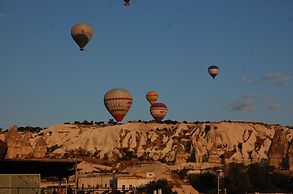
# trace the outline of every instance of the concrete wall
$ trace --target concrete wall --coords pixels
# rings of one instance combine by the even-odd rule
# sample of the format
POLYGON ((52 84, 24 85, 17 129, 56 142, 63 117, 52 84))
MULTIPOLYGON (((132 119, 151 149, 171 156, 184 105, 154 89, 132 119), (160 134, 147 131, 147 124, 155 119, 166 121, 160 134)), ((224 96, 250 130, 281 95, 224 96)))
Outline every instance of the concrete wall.
POLYGON ((95 188, 100 187, 98 188, 110 187, 110 180, 113 179, 113 175, 94 175, 90 176, 79 176, 78 179, 78 187, 80 188, 84 187, 85 188, 95 188))
POLYGON ((130 187, 137 187, 147 184, 152 181, 154 180, 154 178, 150 178, 134 177, 117 177, 117 183, 118 189, 120 189, 124 187, 127 191, 130 187))

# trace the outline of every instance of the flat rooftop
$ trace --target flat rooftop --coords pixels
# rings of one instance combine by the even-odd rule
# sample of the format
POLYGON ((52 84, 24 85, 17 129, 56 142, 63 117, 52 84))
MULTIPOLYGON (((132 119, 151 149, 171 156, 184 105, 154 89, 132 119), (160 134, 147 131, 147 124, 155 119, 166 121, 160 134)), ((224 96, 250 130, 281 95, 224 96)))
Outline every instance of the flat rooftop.
POLYGON ((70 159, 6 159, 4 160, 0 160, 0 174, 41 174, 41 178, 48 177, 52 177, 65 178, 75 174, 75 165, 80 162, 80 160, 70 159))

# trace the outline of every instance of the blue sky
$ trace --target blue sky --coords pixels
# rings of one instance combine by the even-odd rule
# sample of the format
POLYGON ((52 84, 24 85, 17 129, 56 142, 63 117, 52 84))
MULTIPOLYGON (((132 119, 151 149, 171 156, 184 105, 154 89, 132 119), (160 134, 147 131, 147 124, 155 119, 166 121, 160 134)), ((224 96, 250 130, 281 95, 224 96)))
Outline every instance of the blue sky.
POLYGON ((253 121, 286 125, 293 125, 293 1, 289 0, 181 0, 132 0, 130 7, 125 7, 122 0, 51 1, 26 0, 28 1, 2 0, 0 4, 0 39, 1 43, 0 78, 0 128, 7 129, 10 125, 47 127, 53 124, 86 120, 91 121, 107 121, 112 118, 105 108, 103 102, 104 94, 110 89, 119 87, 127 89, 133 94, 133 105, 123 121, 134 120, 150 120, 149 105, 144 96, 149 89, 159 92, 159 102, 165 103, 170 109, 165 119, 184 121, 213 121, 230 120, 253 121), (80 52, 70 35, 70 30, 73 24, 83 22, 90 24, 94 30, 94 37, 86 47, 84 52, 80 52), (220 67, 220 73, 214 81, 209 75, 206 69, 212 64, 220 67))

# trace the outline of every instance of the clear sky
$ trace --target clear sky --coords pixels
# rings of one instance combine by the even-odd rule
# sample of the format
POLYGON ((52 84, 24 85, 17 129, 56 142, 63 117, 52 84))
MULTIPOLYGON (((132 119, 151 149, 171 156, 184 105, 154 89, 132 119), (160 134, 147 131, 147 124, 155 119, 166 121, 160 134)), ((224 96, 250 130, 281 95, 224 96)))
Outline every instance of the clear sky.
POLYGON ((149 105, 144 96, 149 89, 159 92, 159 102, 165 103, 170 109, 165 119, 184 121, 213 121, 230 120, 253 121, 286 125, 293 125, 293 0, 136 0, 130 0, 130 7, 125 7, 122 0, 63 0, 42 1, 38 0, 0 0, 0 43, 0 128, 5 129, 14 124, 21 126, 47 127, 54 124, 86 120, 91 121, 107 121, 112 118, 104 106, 103 99, 105 93, 112 88, 124 88, 129 90, 133 97, 133 105, 123 121, 136 120, 150 120, 149 105), (94 30, 94 37, 86 47, 84 52, 80 52, 78 47, 71 38, 70 32, 72 25, 81 22, 90 24, 94 30), (220 74, 213 80, 206 70, 211 65, 220 66, 220 74))

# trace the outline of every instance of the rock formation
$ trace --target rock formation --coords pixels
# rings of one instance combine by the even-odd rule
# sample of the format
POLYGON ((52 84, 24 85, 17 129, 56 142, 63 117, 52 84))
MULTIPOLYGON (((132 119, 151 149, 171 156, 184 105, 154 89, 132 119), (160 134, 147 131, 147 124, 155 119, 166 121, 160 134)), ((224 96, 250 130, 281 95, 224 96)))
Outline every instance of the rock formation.
POLYGON ((20 134, 17 130, 17 125, 16 127, 15 125, 10 128, 9 128, 7 133, 5 137, 5 139, 7 143, 8 148, 6 156, 6 158, 10 159, 13 158, 18 158, 22 155, 21 151, 21 139, 22 139, 20 134))
POLYGON ((5 139, 7 143, 7 148, 8 146, 6 157, 7 159, 20 158, 27 158, 32 157, 33 150, 31 145, 30 143, 30 139, 27 133, 25 133, 22 135, 19 131, 18 133, 18 129, 16 125, 13 125, 8 131, 6 135, 5 139))
POLYGON ((47 145, 43 137, 39 137, 34 147, 34 153, 33 151, 34 158, 41 158, 45 157, 45 156, 47 152, 47 145))
POLYGON ((291 141, 289 151, 288 153, 289 157, 289 169, 292 173, 293 171, 293 143, 291 139, 291 141))
POLYGON ((287 136, 289 135, 289 129, 277 128, 275 132, 274 138, 272 140, 272 144, 270 147, 268 155, 269 155, 269 164, 270 166, 274 166, 278 168, 281 168, 282 166, 282 162, 287 159, 286 158, 287 154, 289 154, 289 141, 287 136))
POLYGON ((289 167, 292 171, 293 156, 292 143, 293 132, 292 127, 249 122, 231 122, 179 123, 175 122, 170 124, 149 122, 130 122, 120 125, 84 125, 64 124, 52 126, 43 130, 37 135, 31 137, 29 142, 24 134, 17 133, 17 128, 13 127, 6 133, 6 139, 8 147, 7 158, 14 158, 30 154, 30 142, 35 142, 35 152, 33 157, 38 158, 46 157, 57 158, 61 158, 90 157, 98 159, 107 159, 108 161, 127 160, 133 158, 137 158, 141 160, 146 160, 150 159, 165 162, 171 162, 177 164, 187 162, 209 162, 217 164, 235 162, 248 164, 258 162, 265 162, 280 169, 282 164, 287 161, 289 167), (21 147, 25 144, 27 148, 25 151, 21 147), (45 145, 47 145, 48 153, 46 153, 45 145))
POLYGON ((7 143, 1 140, 0 141, 0 161, 4 159, 6 155, 7 151, 7 143))
POLYGON ((21 141, 21 157, 24 158, 32 157, 33 153, 33 149, 31 144, 30 141, 28 134, 24 134, 21 141))

